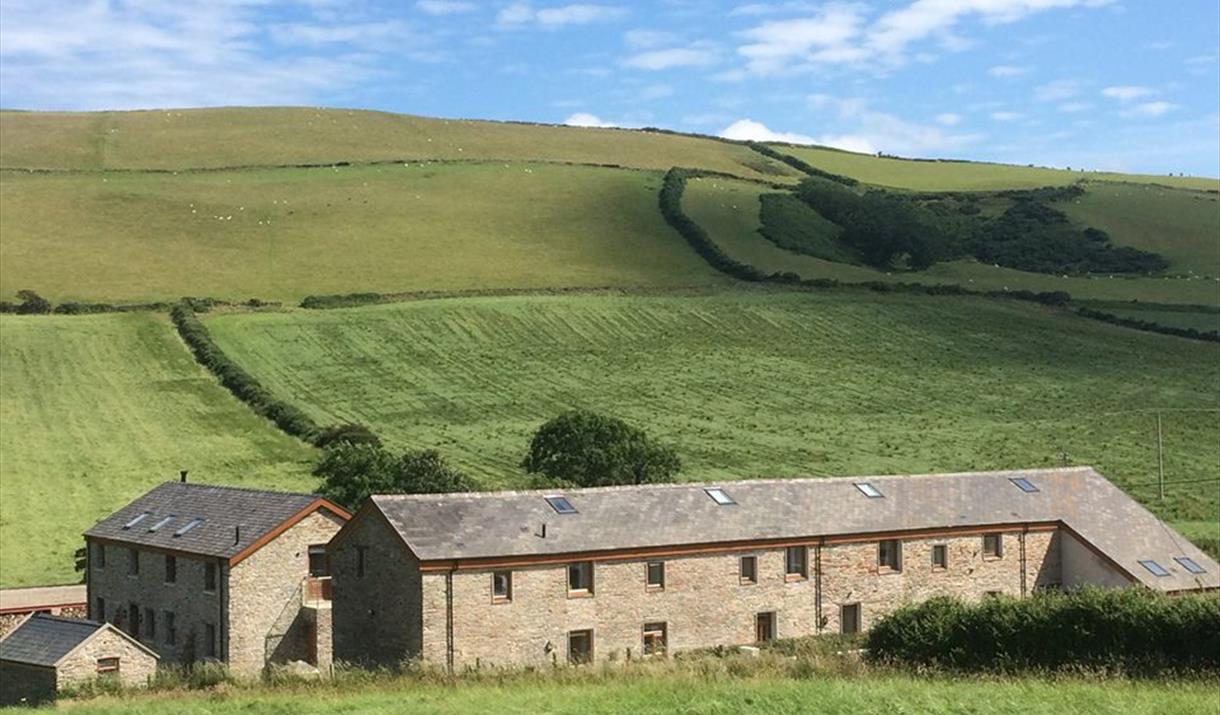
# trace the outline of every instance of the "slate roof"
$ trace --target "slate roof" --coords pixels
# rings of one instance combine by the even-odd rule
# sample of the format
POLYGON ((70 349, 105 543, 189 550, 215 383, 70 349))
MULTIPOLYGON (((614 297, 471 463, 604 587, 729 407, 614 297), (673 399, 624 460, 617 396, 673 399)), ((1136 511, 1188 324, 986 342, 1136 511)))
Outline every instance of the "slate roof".
POLYGON ((34 665, 53 667, 65 656, 106 626, 98 622, 38 614, 34 614, 0 641, 0 659, 34 665))
POLYGON ((319 500, 315 495, 256 490, 243 488, 166 481, 87 530, 84 536, 107 539, 111 541, 216 557, 230 558, 237 555, 288 520, 319 500), (203 519, 198 525, 179 536, 174 535, 194 519, 203 519), (147 515, 129 528, 124 527, 146 511, 147 515), (166 517, 173 517, 154 531, 150 530, 166 517))
POLYGON ((1220 586, 1220 566, 1091 468, 1076 468, 927 475, 771 480, 597 488, 580 490, 374 496, 371 503, 383 513, 412 552, 423 561, 549 555, 625 549, 875 533, 893 531, 1039 522, 1062 522, 1148 587, 1167 591, 1220 586), (546 495, 564 495, 577 510, 577 514, 559 515, 545 500, 546 495), (737 504, 718 506, 704 489, 721 486, 737 504), (1157 578, 1138 562, 1154 558, 1171 575, 1157 578), (1173 558, 1190 557, 1207 571, 1195 577, 1173 558), (869 482, 885 496, 869 499, 854 484, 869 482), (1027 478, 1039 491, 1025 493, 1010 480, 1027 478), (537 536, 545 522, 547 538, 537 536))

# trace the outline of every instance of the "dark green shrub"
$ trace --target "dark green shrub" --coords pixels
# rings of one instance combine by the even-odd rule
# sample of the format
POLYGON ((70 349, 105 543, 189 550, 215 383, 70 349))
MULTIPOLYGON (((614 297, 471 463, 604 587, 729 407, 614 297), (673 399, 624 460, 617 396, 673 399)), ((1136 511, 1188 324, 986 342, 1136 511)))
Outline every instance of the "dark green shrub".
POLYGON ((397 456, 379 446, 368 444, 354 444, 342 442, 327 449, 312 472, 323 480, 318 493, 352 510, 358 509, 368 497, 374 494, 390 494, 437 493, 471 491, 474 487, 473 482, 459 470, 450 466, 439 452, 432 450, 409 451, 397 456))
POLYGON ((542 475, 555 484, 571 484, 582 487, 669 482, 680 469, 680 459, 672 448, 654 443, 645 433, 616 418, 582 410, 565 412, 542 425, 534 435, 522 466, 528 473, 542 475))
POLYGON ((22 301, 15 306, 15 312, 19 314, 47 314, 52 312, 52 303, 32 290, 24 289, 17 292, 17 297, 22 301))
POLYGON ((381 302, 383 298, 382 294, 371 292, 334 295, 311 295, 304 298, 300 303, 300 307, 310 309, 325 309, 358 306, 381 302))
POLYGON ((347 423, 329 427, 320 431, 313 440, 316 447, 325 448, 341 443, 354 444, 369 444, 375 446, 381 446, 381 439, 365 425, 354 423, 347 423))
POLYGON ((776 151, 769 146, 758 142, 749 141, 745 144, 753 150, 768 157, 784 163, 807 175, 832 181, 848 186, 856 186, 859 182, 853 178, 831 173, 817 168, 794 156, 776 151))
POLYGON ((827 260, 845 263, 858 263, 859 259, 848 246, 844 245, 839 239, 843 229, 824 218, 806 204, 789 193, 769 193, 760 196, 760 233, 774 244, 786 250, 827 260))

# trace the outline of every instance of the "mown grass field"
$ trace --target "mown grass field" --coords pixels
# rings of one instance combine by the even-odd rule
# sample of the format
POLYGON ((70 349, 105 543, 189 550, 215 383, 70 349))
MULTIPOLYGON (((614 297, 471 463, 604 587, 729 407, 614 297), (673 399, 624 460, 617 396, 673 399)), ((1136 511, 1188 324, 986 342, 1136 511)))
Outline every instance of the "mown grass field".
POLYGON ((442 164, 403 165, 185 173, 31 174, 5 171, 0 177, 0 235, 0 294, 30 288, 58 301, 69 299, 122 301, 175 299, 187 295, 295 301, 308 294, 514 288, 678 286, 726 282, 665 225, 655 203, 660 176, 651 172, 526 163, 442 164))
POLYGON ((1025 304, 990 300, 836 292, 821 294, 735 291, 688 297, 598 296, 477 298, 425 301, 334 311, 215 315, 205 320, 221 347, 273 391, 324 423, 351 420, 367 423, 396 447, 438 448, 489 487, 519 486, 525 478, 518 466, 534 428, 560 411, 579 406, 619 415, 678 448, 689 481, 767 476, 933 472, 1054 465, 1062 448, 1075 464, 1092 464, 1168 518, 1220 519, 1220 496, 1215 489, 1171 488, 1167 502, 1151 503, 1148 482, 1156 480, 1155 409, 1165 409, 1166 471, 1172 480, 1213 478, 1220 459, 1220 348, 1214 345, 1140 333, 1025 304))
POLYGON ((368 111, 317 108, 265 107, 82 113, 0 112, 0 168, 105 169, 179 169, 438 159, 461 160, 531 160, 605 164, 664 171, 675 165, 697 166, 752 178, 795 181, 799 173, 746 147, 705 138, 625 130, 441 119, 368 111))
POLYGON ((179 469, 189 469, 191 480, 311 491, 312 449, 276 430, 272 424, 254 415, 197 366, 165 318, 148 313, 81 317, 32 317, 0 316, 0 530, 0 587, 78 582, 73 566, 73 551, 82 545, 80 534, 94 522, 160 482, 176 479, 179 469))
POLYGON ((284 692, 110 697, 64 704, 55 711, 92 715, 138 712, 148 715, 234 715, 241 713, 396 715, 489 712, 526 715, 671 714, 725 715, 743 713, 790 715, 813 712, 822 715, 892 715, 899 712, 926 715, 1023 715, 1033 713, 1084 715, 1131 715, 1139 712, 1166 715, 1200 715, 1213 712, 1220 691, 1214 683, 1014 679, 993 681, 895 676, 849 678, 816 676, 811 679, 777 678, 638 678, 585 682, 525 682, 442 685, 413 683, 396 687, 374 686, 358 691, 334 691, 321 687, 284 692))
POLYGON ((1215 178, 1125 174, 1092 171, 1088 172, 980 162, 942 161, 920 161, 874 156, 818 147, 774 145, 775 150, 795 156, 822 170, 854 178, 864 183, 893 188, 923 191, 972 191, 1029 188, 1070 184, 1082 179, 1092 180, 1133 182, 1214 191, 1220 189, 1220 179, 1215 178))
MULTIPOLYGON (((1185 207, 1195 212, 1182 212, 1157 229, 1119 218, 1105 224, 1117 244, 1158 251, 1170 244, 1177 247, 1166 256, 1171 260, 1171 277, 1067 277, 1025 272, 964 260, 937 264, 924 272, 888 273, 861 266, 828 261, 781 249, 759 234, 759 195, 770 190, 754 183, 707 177, 688 182, 682 207, 730 256, 769 272, 793 271, 806 278, 831 278, 848 282, 880 281, 958 284, 977 290, 1068 291, 1075 299, 1128 300, 1220 306, 1220 264, 1206 272, 1220 257, 1220 205, 1201 192, 1158 190, 1171 197, 1170 206, 1185 207), (1206 197, 1195 202, 1194 196, 1206 197)), ((1068 207, 1069 214, 1084 208, 1093 215, 1107 210, 1099 207, 1116 199, 1112 192, 1140 192, 1141 188, 1115 184, 1090 184, 1081 204, 1068 207)), ((1154 217, 1160 212, 1150 201, 1142 208, 1154 217)))

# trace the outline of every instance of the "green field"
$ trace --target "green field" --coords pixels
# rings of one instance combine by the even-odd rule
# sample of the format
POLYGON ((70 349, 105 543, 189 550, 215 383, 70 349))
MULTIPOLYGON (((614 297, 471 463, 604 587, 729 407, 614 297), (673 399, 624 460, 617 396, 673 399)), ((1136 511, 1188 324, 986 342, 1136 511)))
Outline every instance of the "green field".
MULTIPOLYGON (((1170 272, 1184 274, 1195 268, 1196 276, 1146 277, 1067 277, 1019 271, 965 260, 936 264, 926 271, 886 273, 862 266, 828 261, 783 250, 759 234, 759 195, 770 189, 753 183, 715 178, 689 180, 683 199, 684 209, 730 256, 768 272, 795 272, 806 278, 831 278, 848 282, 881 281, 955 284, 977 290, 999 290, 1066 291, 1076 298, 1106 300, 1128 300, 1220 306, 1220 265, 1213 272, 1202 273, 1210 255, 1213 261, 1220 256, 1220 222, 1214 228, 1208 221, 1220 221, 1220 208, 1209 200, 1194 201, 1192 197, 1210 195, 1184 191, 1160 190, 1173 196, 1172 205, 1184 204, 1200 211, 1167 222, 1158 239, 1140 230, 1134 222, 1106 224, 1116 243, 1155 251, 1170 243, 1180 248, 1166 257, 1184 263, 1171 265, 1170 272)), ((1090 185, 1081 205, 1090 208, 1109 201, 1116 184, 1090 185)), ((1155 206, 1145 205, 1146 210, 1156 216, 1155 206)))
POLYGON ((205 172, 174 175, 141 173, 79 174, 0 173, 0 236, 0 294, 30 288, 58 301, 72 299, 120 301, 173 299, 186 295, 295 301, 306 295, 344 292, 624 286, 677 286, 725 282, 664 223, 655 204, 660 177, 652 172, 520 163, 410 165, 205 172))
POLYGON ((256 416, 224 390, 194 362, 166 319, 148 313, 81 317, 0 317, 0 528, 0 584, 5 587, 78 582, 71 554, 83 543, 80 534, 94 522, 160 482, 177 478, 178 469, 189 469, 193 480, 288 489, 311 489, 312 450, 256 416))
POLYGON ((0 112, 0 168, 101 169, 175 169, 374 162, 431 159, 464 160, 529 160, 605 164, 664 171, 675 165, 696 166, 752 178, 795 181, 799 172, 741 145, 704 138, 638 131, 439 119, 369 111, 288 107, 284 108, 232 108, 83 113, 0 112))
POLYGON ((829 148, 786 145, 774 145, 776 150, 795 156, 821 170, 854 178, 864 183, 893 188, 923 191, 974 191, 1030 188, 1071 184, 1080 180, 1125 181, 1213 191, 1220 189, 1220 179, 1212 178, 1122 174, 1109 172, 1073 171, 1027 166, 974 162, 900 159, 848 152, 829 148))
MULTIPOLYGON (((364 421, 396 447, 438 448, 489 487, 520 486, 524 477, 517 466, 537 425, 565 409, 578 406, 617 414, 676 446, 684 461, 683 479, 706 480, 768 476, 930 472, 1054 465, 1062 447, 1076 464, 1092 464, 1142 499, 1153 494, 1141 485, 1156 476, 1154 407, 1166 411, 1166 471, 1175 480, 1213 477, 1220 458, 1220 347, 1131 331, 1023 303, 846 292, 818 294, 737 291, 689 297, 570 296, 450 299, 331 311, 217 315, 205 321, 224 350, 271 389, 321 422, 364 421)), ((1206 519, 1220 516, 1216 490, 1176 488, 1154 509, 1171 518, 1206 519)))
POLYGON ((233 715, 244 713, 387 715, 484 713, 573 715, 675 713, 710 715, 817 713, 821 715, 891 715, 902 712, 923 715, 1023 715, 1033 713, 1084 715, 1132 715, 1143 712, 1164 715, 1200 715, 1213 712, 1220 692, 1212 682, 1159 682, 1015 679, 995 681, 894 676, 849 678, 816 676, 811 679, 779 678, 674 678, 626 677, 592 680, 489 683, 425 684, 410 682, 395 686, 376 686, 344 691, 322 686, 285 691, 130 696, 69 703, 59 709, 82 715, 105 715, 134 712, 150 715, 233 715))

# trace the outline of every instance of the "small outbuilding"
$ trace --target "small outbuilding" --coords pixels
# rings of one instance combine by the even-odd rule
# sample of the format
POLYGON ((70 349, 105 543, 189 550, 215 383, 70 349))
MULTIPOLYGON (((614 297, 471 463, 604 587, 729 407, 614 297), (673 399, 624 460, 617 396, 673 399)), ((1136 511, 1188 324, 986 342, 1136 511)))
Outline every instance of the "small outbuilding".
POLYGON ((144 686, 156 671, 158 655, 112 625, 90 621, 34 613, 0 641, 0 706, 42 703, 53 699, 58 692, 67 686, 99 678, 114 678, 126 686, 144 686))

